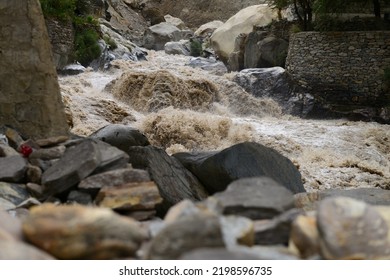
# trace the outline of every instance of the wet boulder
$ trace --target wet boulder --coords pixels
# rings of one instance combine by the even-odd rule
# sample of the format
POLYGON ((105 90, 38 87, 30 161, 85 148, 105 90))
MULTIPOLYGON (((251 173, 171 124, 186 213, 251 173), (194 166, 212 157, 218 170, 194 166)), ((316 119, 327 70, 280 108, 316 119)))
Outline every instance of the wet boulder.
POLYGON ((295 193, 305 192, 302 182, 300 173, 291 161, 273 149, 269 148, 257 143, 249 142, 244 142, 218 152, 192 153, 179 153, 172 155, 176 158, 189 170, 195 175, 210 193, 224 191, 229 184, 238 179, 248 177, 258 177, 265 176, 271 178, 292 192, 295 193))

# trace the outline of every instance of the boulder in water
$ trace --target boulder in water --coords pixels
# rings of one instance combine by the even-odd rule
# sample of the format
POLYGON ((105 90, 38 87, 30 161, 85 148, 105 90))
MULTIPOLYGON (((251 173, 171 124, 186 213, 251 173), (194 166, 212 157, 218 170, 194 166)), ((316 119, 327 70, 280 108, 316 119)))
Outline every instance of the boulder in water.
POLYGON ((266 176, 271 178, 294 193, 305 192, 302 182, 300 173, 291 161, 273 149, 269 148, 257 143, 249 142, 244 142, 218 152, 192 153, 179 153, 172 155, 177 159, 198 178, 210 193, 219 192, 225 190, 228 185, 235 180, 247 177, 253 177, 266 176))
POLYGON ((127 152, 130 147, 135 146, 145 146, 149 145, 148 139, 138 130, 127 125, 117 124, 110 124, 98 130, 90 135, 89 138, 96 139, 100 140, 109 144, 125 152, 127 152))

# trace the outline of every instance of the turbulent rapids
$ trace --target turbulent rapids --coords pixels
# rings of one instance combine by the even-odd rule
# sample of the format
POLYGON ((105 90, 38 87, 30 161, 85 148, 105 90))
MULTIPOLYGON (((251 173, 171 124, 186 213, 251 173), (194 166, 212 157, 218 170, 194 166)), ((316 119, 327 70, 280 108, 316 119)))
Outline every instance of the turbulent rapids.
POLYGON ((390 189, 390 126, 373 123, 354 122, 343 120, 305 120, 282 114, 278 105, 273 100, 255 98, 247 93, 240 87, 230 80, 230 75, 218 76, 206 71, 186 66, 189 57, 181 56, 170 56, 163 53, 151 51, 146 62, 114 61, 110 70, 103 72, 88 71, 77 76, 64 76, 59 78, 64 102, 73 125, 72 132, 79 135, 87 135, 110 123, 121 123, 131 125, 141 130, 153 144, 164 148, 170 153, 182 151, 200 150, 204 151, 221 149, 243 141, 254 141, 274 148, 292 160, 302 173, 306 190, 311 191, 336 188, 380 187, 390 189))

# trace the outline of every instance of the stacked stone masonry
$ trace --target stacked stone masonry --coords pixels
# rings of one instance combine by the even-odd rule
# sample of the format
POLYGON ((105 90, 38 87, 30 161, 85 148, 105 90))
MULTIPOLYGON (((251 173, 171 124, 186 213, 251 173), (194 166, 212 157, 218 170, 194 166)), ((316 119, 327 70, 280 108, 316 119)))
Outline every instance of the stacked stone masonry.
POLYGON ((311 92, 321 95, 327 102, 348 105, 371 105, 382 106, 378 103, 390 101, 390 97, 384 93, 383 85, 384 69, 390 68, 390 31, 378 31, 374 32, 303 32, 291 35, 289 51, 285 67, 298 83, 311 92))

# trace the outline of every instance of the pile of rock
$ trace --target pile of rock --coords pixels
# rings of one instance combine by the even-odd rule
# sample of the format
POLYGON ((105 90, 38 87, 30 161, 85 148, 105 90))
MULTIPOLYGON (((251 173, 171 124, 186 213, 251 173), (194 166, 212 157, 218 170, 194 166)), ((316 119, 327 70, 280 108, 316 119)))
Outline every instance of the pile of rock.
POLYGON ((388 191, 374 190, 340 193, 381 205, 375 206, 350 198, 339 198, 337 191, 330 193, 306 194, 301 181, 300 173, 290 160, 271 149, 255 143, 240 143, 222 151, 203 153, 181 153, 170 157, 164 150, 151 146, 145 136, 133 128, 122 125, 110 125, 85 138, 73 137, 56 137, 38 140, 24 139, 13 129, 6 127, 0 128, 0 231, 0 259, 240 259, 377 259, 390 258, 390 212, 388 191))

